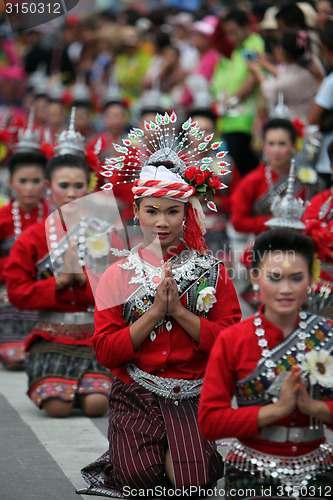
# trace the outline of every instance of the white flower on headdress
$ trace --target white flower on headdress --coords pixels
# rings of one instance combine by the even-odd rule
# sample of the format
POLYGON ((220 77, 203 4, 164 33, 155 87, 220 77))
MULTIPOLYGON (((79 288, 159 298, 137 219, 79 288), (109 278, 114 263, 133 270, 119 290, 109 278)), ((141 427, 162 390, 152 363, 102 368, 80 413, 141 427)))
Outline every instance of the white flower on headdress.
POLYGON ((309 373, 310 382, 313 385, 317 383, 323 387, 331 388, 333 385, 333 356, 329 354, 329 352, 323 349, 318 351, 312 350, 305 354, 305 358, 302 364, 302 369, 309 373))
POLYGON ((331 288, 325 285, 322 285, 320 288, 319 293, 320 297, 324 297, 324 299, 327 299, 329 297, 332 292, 331 288))
POLYGON ((309 167, 300 167, 297 172, 297 177, 302 183, 307 184, 314 184, 317 182, 318 178, 317 172, 313 169, 309 167))
POLYGON ((103 233, 91 237, 86 240, 87 254, 93 258, 99 258, 108 255, 110 250, 110 246, 107 234, 103 233))
POLYGON ((203 311, 207 313, 212 306, 213 308, 213 304, 217 302, 215 295, 216 291, 216 289, 215 288, 211 286, 207 286, 199 291, 198 294, 196 304, 196 309, 201 312, 203 311))

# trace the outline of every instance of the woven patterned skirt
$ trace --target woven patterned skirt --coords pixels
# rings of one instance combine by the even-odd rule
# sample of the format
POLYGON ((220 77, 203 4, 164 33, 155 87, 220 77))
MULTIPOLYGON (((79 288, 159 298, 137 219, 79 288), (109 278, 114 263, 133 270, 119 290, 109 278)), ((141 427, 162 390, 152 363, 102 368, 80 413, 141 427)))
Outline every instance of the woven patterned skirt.
POLYGON ((27 394, 40 409, 44 401, 51 398, 58 398, 64 401, 69 402, 73 401, 76 395, 84 395, 98 393, 104 394, 108 397, 111 389, 112 381, 112 376, 109 371, 98 363, 92 347, 83 345, 70 345, 52 342, 41 339, 33 344, 30 349, 27 365, 27 369, 29 389, 27 394))
POLYGON ((37 321, 38 311, 20 311, 13 306, 7 303, 6 305, 1 304, 0 311, 0 360, 5 367, 10 369, 17 368, 24 369, 25 353, 24 345, 27 337, 33 329, 37 321))
POLYGON ((133 382, 125 383, 115 379, 110 396, 109 413, 109 450, 96 461, 83 469, 82 474, 89 487, 78 492, 110 497, 126 497, 126 488, 130 488, 139 492, 143 490, 148 491, 165 483, 165 452, 169 447, 174 472, 176 488, 204 487, 216 482, 223 474, 223 462, 214 442, 204 440, 200 434, 197 421, 198 398, 182 399, 177 406, 172 401, 155 395, 133 382))

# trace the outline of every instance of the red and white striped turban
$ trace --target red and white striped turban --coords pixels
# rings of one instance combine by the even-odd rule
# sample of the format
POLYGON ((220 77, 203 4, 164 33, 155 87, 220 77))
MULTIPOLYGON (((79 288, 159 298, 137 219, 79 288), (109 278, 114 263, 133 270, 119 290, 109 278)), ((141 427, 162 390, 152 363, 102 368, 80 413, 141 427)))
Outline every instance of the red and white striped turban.
POLYGON ((157 167, 148 165, 143 167, 140 174, 140 178, 135 180, 132 190, 135 199, 146 197, 161 197, 173 199, 186 203, 190 197, 194 195, 195 191, 195 188, 186 183, 180 176, 163 166, 157 167))

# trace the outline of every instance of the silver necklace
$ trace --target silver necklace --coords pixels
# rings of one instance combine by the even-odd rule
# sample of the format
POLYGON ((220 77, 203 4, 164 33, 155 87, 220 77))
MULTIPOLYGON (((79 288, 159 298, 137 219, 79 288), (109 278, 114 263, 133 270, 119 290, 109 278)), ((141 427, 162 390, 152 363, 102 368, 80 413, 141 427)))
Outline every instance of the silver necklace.
MULTIPOLYGON (((12 211, 11 209, 14 227, 14 231, 15 239, 21 234, 22 230, 21 214, 20 213, 19 201, 15 199, 12 205, 12 211)), ((38 207, 37 222, 41 222, 43 219, 44 210, 42 202, 38 202, 38 207)), ((30 219, 31 216, 29 212, 26 212, 24 216, 26 219, 30 219)))
MULTIPOLYGON (((81 266, 85 266, 86 246, 86 230, 88 223, 88 217, 81 217, 79 223, 78 234, 77 238, 78 242, 77 249, 78 261, 81 266)), ((50 247, 57 258, 57 264, 63 264, 62 251, 58 247, 59 245, 58 236, 56 232, 55 221, 53 214, 51 214, 48 219, 49 225, 49 232, 48 237, 50 241, 50 247)), ((64 250, 68 250, 68 245, 67 240, 63 246, 64 250)))
MULTIPOLYGON (((137 250, 140 245, 136 245, 131 251, 125 250, 120 251, 116 249, 112 249, 112 253, 117 256, 125 256, 127 261, 118 265, 122 268, 128 270, 133 270, 135 274, 128 283, 130 284, 142 284, 145 288, 146 292, 152 296, 155 296, 157 287, 161 280, 164 268, 164 261, 162 267, 156 267, 143 260, 138 254, 137 250)), ((194 281, 198 278, 196 270, 197 260, 196 252, 190 250, 188 258, 178 264, 172 266, 172 273, 177 285, 179 291, 180 288, 180 283, 185 280, 194 281)), ((200 266, 209 269, 211 266, 211 261, 207 258, 200 258, 200 266)))
MULTIPOLYGON (((276 367, 276 362, 272 359, 271 355, 271 351, 267 348, 268 343, 265 337, 265 331, 262 325, 262 320, 258 312, 254 318, 255 333, 258 339, 258 344, 261 349, 261 357, 265 359, 264 364, 267 369, 266 375, 269 380, 273 380, 277 377, 274 370, 276 367)), ((297 328, 299 329, 297 336, 299 340, 297 344, 297 351, 296 358, 299 365, 305 358, 304 352, 306 347, 305 339, 310 335, 305 332, 306 325, 305 321, 308 315, 303 311, 299 311, 299 318, 300 320, 297 328)))

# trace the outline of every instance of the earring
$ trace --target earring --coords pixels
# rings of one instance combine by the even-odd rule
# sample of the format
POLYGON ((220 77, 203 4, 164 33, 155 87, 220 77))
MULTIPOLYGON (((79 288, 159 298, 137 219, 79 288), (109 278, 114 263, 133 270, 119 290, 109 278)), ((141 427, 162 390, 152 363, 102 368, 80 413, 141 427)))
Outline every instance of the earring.
POLYGON ((45 198, 47 203, 50 204, 51 200, 51 197, 52 193, 51 189, 47 189, 46 192, 45 198))
POLYGON ((258 284, 253 284, 252 286, 254 293, 253 301, 256 306, 259 302, 259 294, 260 288, 258 284))
POLYGON ((133 225, 134 229, 137 229, 138 225, 139 218, 135 215, 133 219, 133 225))

